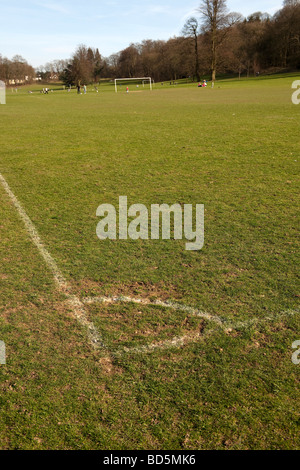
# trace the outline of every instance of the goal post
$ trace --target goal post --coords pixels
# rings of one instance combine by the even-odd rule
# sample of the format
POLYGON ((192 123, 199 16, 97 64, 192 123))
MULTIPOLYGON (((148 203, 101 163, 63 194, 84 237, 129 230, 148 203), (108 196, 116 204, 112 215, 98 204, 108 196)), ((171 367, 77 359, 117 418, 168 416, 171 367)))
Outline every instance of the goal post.
POLYGON ((126 83, 135 81, 136 82, 140 82, 140 83, 144 88, 146 82, 149 82, 150 87, 150 91, 152 91, 153 87, 153 83, 154 83, 151 77, 138 77, 134 78, 123 78, 115 79, 115 91, 117 94, 118 90, 118 83, 120 82, 124 82, 126 83))
POLYGON ((6 104, 6 86, 4 82, 0 80, 0 104, 6 104))

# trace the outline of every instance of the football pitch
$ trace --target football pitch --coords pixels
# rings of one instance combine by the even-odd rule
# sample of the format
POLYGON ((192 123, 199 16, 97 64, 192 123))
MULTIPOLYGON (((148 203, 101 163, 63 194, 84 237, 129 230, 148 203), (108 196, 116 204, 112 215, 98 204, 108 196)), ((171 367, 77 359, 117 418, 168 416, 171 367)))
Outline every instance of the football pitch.
POLYGON ((54 88, 47 96, 35 88, 7 90, 6 105, 0 105, 1 152, 0 157, 0 341, 5 342, 6 362, 0 366, 0 449, 67 449, 124 450, 299 449, 299 364, 292 360, 294 342, 299 340, 299 211, 300 105, 292 104, 292 83, 300 77, 290 76, 219 82, 213 88, 199 89, 196 85, 156 85, 152 91, 132 86, 115 94, 113 84, 99 87, 99 94, 90 87, 86 95, 54 88), (98 205, 110 204, 118 208, 119 196, 126 196, 129 204, 205 205, 205 242, 201 251, 186 251, 185 240, 99 239, 96 234, 98 205))

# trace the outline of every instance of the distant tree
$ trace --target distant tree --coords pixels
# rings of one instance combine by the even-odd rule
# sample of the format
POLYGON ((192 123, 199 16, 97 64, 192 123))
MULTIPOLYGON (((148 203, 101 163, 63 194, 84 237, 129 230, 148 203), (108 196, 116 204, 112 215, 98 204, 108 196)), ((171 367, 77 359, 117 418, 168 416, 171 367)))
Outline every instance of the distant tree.
POLYGON ((93 83, 99 79, 102 67, 102 60, 98 49, 95 50, 84 45, 79 45, 76 50, 71 59, 67 64, 64 69, 64 71, 59 75, 65 84, 77 85, 93 83))
POLYGON ((164 66, 161 62, 161 53, 163 49, 165 42, 161 41, 145 40, 140 44, 139 51, 139 60, 141 64, 142 75, 146 77, 150 76, 155 80, 159 80, 162 71, 164 66))
POLYGON ((251 15, 243 22, 238 25, 237 29, 239 33, 240 39, 236 53, 241 59, 241 61, 245 67, 247 72, 247 76, 249 76, 251 72, 256 73, 259 69, 264 67, 262 58, 263 42, 265 35, 268 22, 268 16, 259 12, 251 15))
POLYGON ((7 83, 11 80, 18 81, 16 82, 23 83, 25 82, 30 83, 35 76, 35 71, 33 67, 27 63, 27 62, 21 55, 15 55, 10 61, 7 57, 2 57, 0 53, 0 79, 7 83))
POLYGON ((114 53, 116 54, 111 54, 106 60, 107 65, 108 69, 108 73, 107 76, 109 76, 113 78, 117 78, 120 77, 119 68, 119 61, 120 53, 114 53))
POLYGON ((284 8, 286 6, 296 6, 300 4, 300 0, 284 0, 283 4, 284 8))
POLYGON ((199 24, 196 18, 194 17, 190 17, 186 22, 182 30, 182 32, 183 36, 192 40, 193 41, 194 49, 194 72, 197 81, 200 81, 199 60, 198 42, 199 30, 199 24))
POLYGON ((300 68, 300 1, 294 1, 284 2, 284 7, 275 14, 273 18, 266 23, 265 32, 260 45, 260 52, 261 59, 264 63, 266 68, 270 67, 285 68, 300 68))
POLYGON ((5 60, 0 53, 0 80, 3 80, 3 82, 6 78, 5 61, 5 60))
POLYGON ((52 69, 54 74, 60 79, 61 75, 68 64, 68 61, 66 60, 62 60, 62 59, 60 60, 56 60, 52 62, 52 69))
POLYGON ((104 61, 103 61, 99 51, 98 48, 94 51, 93 75, 95 82, 99 81, 101 74, 105 67, 105 65, 104 61))
POLYGON ((141 66, 140 68, 139 51, 139 46, 132 43, 131 42, 130 46, 120 52, 119 60, 118 62, 120 75, 124 78, 132 78, 138 76, 140 73, 141 66))
POLYGON ((164 74, 163 79, 169 79, 176 80, 180 77, 181 73, 180 73, 182 65, 182 58, 179 52, 182 46, 183 40, 176 38, 170 38, 166 43, 164 49, 164 74))
MULTIPOLYGON (((235 73, 241 76, 246 70, 248 75, 257 72, 288 67, 293 68, 300 68, 300 0, 284 0, 283 7, 272 17, 266 13, 254 12, 244 20, 239 13, 229 13, 226 0, 202 0, 198 9, 202 19, 191 17, 186 21, 179 37, 173 37, 168 40, 144 40, 140 43, 131 44, 124 49, 106 58, 102 57, 99 50, 80 45, 68 61, 55 61, 39 68, 40 76, 45 77, 54 72, 67 84, 79 84, 96 82, 101 78, 151 76, 156 82, 161 81, 195 77, 199 80, 202 75, 211 73, 212 80, 216 80, 216 73, 235 73)), ((17 67, 27 67, 22 58, 15 58, 13 62, 0 56, 0 77, 10 77, 16 74, 17 67)))
POLYGON ((210 34, 211 54, 211 69, 212 81, 214 82, 216 78, 217 65, 218 59, 218 51, 221 45, 224 41, 230 28, 235 24, 241 21, 241 15, 234 13, 229 13, 226 2, 226 0, 202 0, 198 10, 201 15, 203 23, 203 31, 210 34))
POLYGON ((247 21, 248 23, 255 22, 261 22, 269 20, 272 17, 267 13, 263 13, 259 11, 252 14, 247 17, 247 21))
POLYGON ((281 55, 284 67, 289 66, 300 67, 300 1, 297 0, 284 1, 284 6, 275 16, 275 34, 277 37, 277 45, 281 55), (282 40, 280 41, 279 35, 281 36, 282 40))

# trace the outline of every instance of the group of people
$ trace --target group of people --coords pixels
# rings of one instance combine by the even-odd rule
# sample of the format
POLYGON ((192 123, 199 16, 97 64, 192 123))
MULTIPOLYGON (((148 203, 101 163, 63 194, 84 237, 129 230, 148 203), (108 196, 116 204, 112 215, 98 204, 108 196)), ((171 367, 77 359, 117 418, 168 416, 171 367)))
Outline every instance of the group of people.
POLYGON ((198 87, 207 87, 207 81, 205 80, 204 79, 202 83, 200 82, 198 83, 198 87))
POLYGON ((44 89, 40 92, 44 94, 49 94, 49 91, 51 91, 52 94, 53 92, 52 88, 51 90, 50 90, 47 88, 42 88, 44 89))
MULTIPOLYGON (((81 85, 77 85, 77 92, 78 94, 82 94, 81 89, 81 85)), ((85 95, 87 92, 87 86, 85 85, 83 85, 83 91, 85 95)), ((95 85, 94 89, 96 92, 97 94, 98 92, 98 87, 96 86, 95 85)), ((71 84, 68 89, 68 91, 71 91, 71 84)))
MULTIPOLYGON (((85 95, 87 92, 87 86, 85 85, 84 84, 82 88, 78 83, 77 87, 77 94, 82 94, 81 90, 83 87, 83 91, 85 95)), ((207 87, 207 81, 205 80, 203 80, 201 84, 201 82, 198 82, 198 88, 207 87)), ((47 87, 42 90, 41 89, 40 93, 47 94, 51 91, 53 94, 53 90, 50 90, 47 87)), ((70 84, 67 89, 68 92, 71 92, 72 87, 70 84)), ((129 87, 127 85, 126 89, 126 92, 129 93, 129 87)), ((95 85, 94 89, 98 94, 98 89, 95 85)), ((32 91, 27 92, 30 93, 32 93, 32 91)), ((12 91, 14 91, 15 90, 13 88, 12 91)), ((17 91, 17 89, 15 89, 16 93, 17 91)))
MULTIPOLYGON (((78 94, 82 94, 81 91, 81 86, 79 85, 77 85, 77 92, 78 94)), ((86 94, 87 90, 87 89, 86 85, 83 86, 84 94, 86 94)))

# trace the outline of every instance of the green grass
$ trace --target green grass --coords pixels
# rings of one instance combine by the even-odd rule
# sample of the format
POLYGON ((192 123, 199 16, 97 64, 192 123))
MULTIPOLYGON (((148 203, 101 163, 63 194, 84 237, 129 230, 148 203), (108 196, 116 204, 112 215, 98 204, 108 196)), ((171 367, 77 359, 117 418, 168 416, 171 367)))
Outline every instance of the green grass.
POLYGON ((297 429, 299 422, 299 367, 292 363, 292 343, 299 338, 299 316, 278 316, 281 312, 298 309, 299 303, 298 278, 299 145, 300 107, 291 103, 293 77, 217 82, 214 89, 198 89, 195 84, 164 87, 158 84, 152 92, 114 94, 112 84, 100 86, 98 95, 90 90, 87 95, 57 91, 48 95, 39 94, 38 86, 7 93, 7 106, 0 106, 1 151, 0 171, 22 204, 76 295, 80 298, 107 295, 124 295, 176 301, 208 312, 232 323, 257 321, 254 325, 225 332, 214 323, 167 308, 126 304, 87 306, 88 315, 98 328, 112 356, 92 351, 84 330, 74 320, 42 259, 30 240, 4 190, 0 186, 0 246, 2 265, 0 276, 0 339, 6 342, 7 364, 0 367, 0 447, 6 449, 299 449, 297 429), (185 241, 100 241, 96 236, 96 209, 100 204, 109 203, 117 206, 120 195, 127 195, 129 204, 182 203, 205 204, 205 246, 200 252, 186 252, 185 241), (114 355, 123 347, 150 345, 199 331, 200 339, 182 347, 142 354, 114 355))

